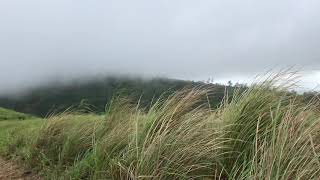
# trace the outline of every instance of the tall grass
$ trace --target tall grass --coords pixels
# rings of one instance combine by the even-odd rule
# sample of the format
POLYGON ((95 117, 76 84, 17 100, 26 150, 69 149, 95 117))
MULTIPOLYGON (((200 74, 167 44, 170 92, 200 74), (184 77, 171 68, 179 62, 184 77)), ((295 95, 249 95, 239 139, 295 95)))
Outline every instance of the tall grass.
POLYGON ((230 100, 227 96, 218 109, 212 109, 209 104, 207 95, 214 91, 199 87, 180 91, 166 98, 161 98, 152 104, 151 108, 147 111, 141 110, 138 103, 133 103, 125 98, 115 98, 107 108, 105 116, 89 115, 78 113, 65 113, 49 118, 40 129, 36 138, 26 147, 30 153, 25 160, 31 166, 46 173, 49 178, 98 179, 315 179, 320 177, 320 163, 319 159, 320 147, 320 114, 313 104, 304 104, 295 96, 290 94, 285 87, 288 83, 280 84, 281 76, 253 85, 248 89, 235 92, 230 100))

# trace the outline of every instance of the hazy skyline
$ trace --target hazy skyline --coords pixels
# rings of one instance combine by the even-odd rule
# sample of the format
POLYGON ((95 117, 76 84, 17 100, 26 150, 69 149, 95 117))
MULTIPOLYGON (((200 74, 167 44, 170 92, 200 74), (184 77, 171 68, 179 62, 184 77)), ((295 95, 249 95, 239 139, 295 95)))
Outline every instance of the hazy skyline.
POLYGON ((100 74, 133 74, 147 77, 162 76, 173 78, 196 80, 205 80, 211 77, 218 82, 228 79, 242 81, 273 68, 284 68, 290 66, 302 67, 305 77, 302 81, 303 86, 310 89, 315 88, 320 81, 320 10, 320 1, 314 0, 305 1, 291 0, 278 1, 274 0, 262 1, 247 0, 239 1, 234 0, 226 1, 203 0, 157 1, 139 0, 135 1, 123 0, 92 0, 88 1, 80 0, 2 0, 0 4, 0 92, 24 88, 43 83, 55 79, 69 79, 80 76, 86 76, 100 74))

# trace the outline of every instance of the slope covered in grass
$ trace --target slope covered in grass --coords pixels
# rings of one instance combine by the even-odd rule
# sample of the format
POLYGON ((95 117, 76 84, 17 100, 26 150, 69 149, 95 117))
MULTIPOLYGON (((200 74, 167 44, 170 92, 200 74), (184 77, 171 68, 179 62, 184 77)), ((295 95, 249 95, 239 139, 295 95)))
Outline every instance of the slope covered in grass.
POLYGON ((29 136, 31 137, 35 132, 35 130, 39 129, 42 120, 33 116, 13 111, 13 110, 6 109, 4 108, 0 108, 0 155, 3 155, 5 153, 9 154, 12 151, 10 150, 11 146, 8 144, 15 144, 11 148, 15 148, 19 146, 18 141, 22 138, 29 136))
POLYGON ((116 98, 110 103, 104 116, 76 113, 65 113, 49 118, 42 126, 38 125, 33 126, 36 133, 31 135, 18 133, 14 135, 20 141, 14 141, 8 145, 13 148, 7 153, 20 158, 27 164, 52 179, 63 178, 70 179, 315 179, 320 177, 320 164, 319 160, 320 148, 320 113, 312 103, 307 105, 288 92, 274 80, 256 84, 244 91, 237 91, 231 101, 226 97, 218 109, 213 109, 208 102, 207 96, 215 90, 203 88, 184 89, 170 96, 156 100, 147 112, 139 107, 139 102, 135 103, 125 98, 116 98))
POLYGON ((21 113, 11 110, 3 108, 0 107, 0 121, 5 120, 23 120, 29 118, 31 118, 31 116, 26 114, 21 113))

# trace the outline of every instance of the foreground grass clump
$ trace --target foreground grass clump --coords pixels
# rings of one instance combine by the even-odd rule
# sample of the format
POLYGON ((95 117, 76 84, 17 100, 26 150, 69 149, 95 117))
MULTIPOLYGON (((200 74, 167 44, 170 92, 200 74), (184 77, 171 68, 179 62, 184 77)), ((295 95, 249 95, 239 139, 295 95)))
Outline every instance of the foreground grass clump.
MULTIPOLYGON (((65 113, 49 118, 38 130, 34 138, 23 146, 10 152, 19 156, 30 166, 35 168, 50 178, 95 179, 315 179, 320 177, 320 164, 319 160, 320 146, 320 114, 313 104, 306 105, 280 87, 275 87, 272 81, 267 81, 253 86, 243 91, 236 92, 231 100, 226 97, 219 108, 211 109, 206 96, 212 91, 200 88, 183 90, 167 98, 162 98, 155 102, 147 112, 139 108, 139 103, 133 103, 126 99, 116 98, 108 107, 105 116, 89 115, 84 115, 80 113, 65 113)), ((27 136, 21 139, 29 140, 27 136)), ((21 137, 21 133, 15 135, 21 137)))
POLYGON ((76 178, 110 178, 114 179, 139 178, 153 178, 157 179, 199 177, 213 177, 215 173, 221 171, 220 163, 222 155, 226 152, 222 135, 215 127, 219 126, 215 116, 208 108, 201 108, 194 106, 200 102, 206 91, 202 90, 192 90, 178 93, 166 100, 160 100, 146 113, 142 112, 129 104, 126 100, 116 100, 110 106, 105 117, 65 114, 51 118, 41 129, 38 137, 32 146, 32 156, 29 161, 31 166, 36 166, 40 169, 48 169, 55 176, 64 176, 76 178))
POLYGON ((233 179, 314 179, 320 176, 320 167, 319 158, 320 146, 319 142, 320 128, 320 118, 319 113, 313 104, 305 105, 298 101, 296 97, 289 96, 285 92, 281 92, 276 90, 270 90, 263 85, 251 89, 234 98, 231 103, 224 105, 221 117, 225 123, 226 137, 233 139, 229 145, 232 152, 227 155, 225 166, 230 173, 229 176, 233 179))

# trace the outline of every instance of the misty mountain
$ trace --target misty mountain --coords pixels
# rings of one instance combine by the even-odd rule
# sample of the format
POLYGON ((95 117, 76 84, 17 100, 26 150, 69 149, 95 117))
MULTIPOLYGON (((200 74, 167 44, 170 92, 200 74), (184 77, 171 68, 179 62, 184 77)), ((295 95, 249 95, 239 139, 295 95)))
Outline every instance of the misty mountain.
MULTIPOLYGON (((91 110, 98 113, 104 112, 106 106, 114 96, 118 95, 130 97, 135 104, 140 100, 140 105, 146 107, 154 100, 158 98, 163 94, 169 95, 173 92, 187 87, 204 86, 209 86, 216 89, 214 94, 212 97, 213 105, 217 105, 223 98, 225 91, 225 86, 223 85, 181 80, 164 78, 145 79, 141 78, 119 77, 106 77, 104 78, 98 78, 87 80, 76 80, 66 83, 53 82, 49 84, 30 89, 21 95, 4 95, 0 96, 0 106, 18 111, 43 117, 54 112, 60 112, 72 106, 78 106, 83 104, 90 105, 91 110)), ((231 89, 231 86, 227 86, 231 89)))

